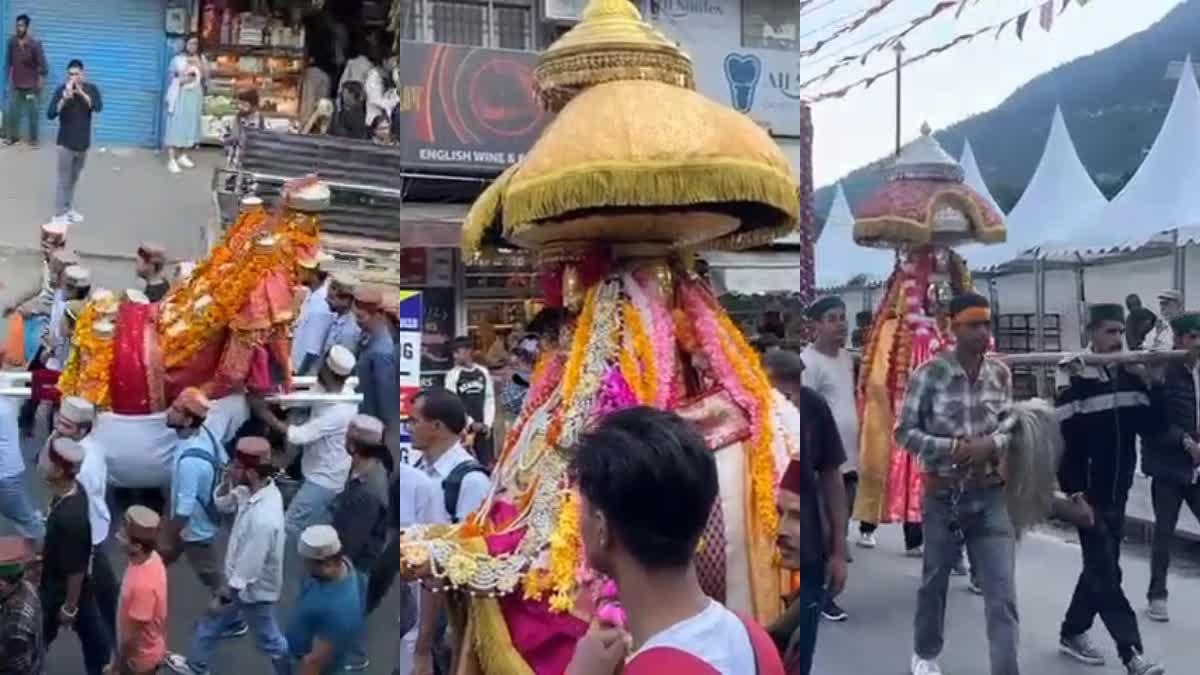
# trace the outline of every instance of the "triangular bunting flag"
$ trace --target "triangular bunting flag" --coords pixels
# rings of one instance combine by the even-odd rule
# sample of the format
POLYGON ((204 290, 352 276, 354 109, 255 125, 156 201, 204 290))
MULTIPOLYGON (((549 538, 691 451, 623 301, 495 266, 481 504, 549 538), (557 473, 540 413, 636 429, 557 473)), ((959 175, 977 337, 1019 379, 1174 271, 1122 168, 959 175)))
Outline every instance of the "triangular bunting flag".
POLYGON ((1071 0, 1062 0, 1062 5, 1060 10, 1059 11, 1059 15, 1066 11, 1066 10, 1070 4, 1071 0))
POLYGON ((1053 0, 1048 0, 1042 4, 1040 10, 1039 23, 1044 30, 1049 32, 1052 28, 1055 15, 1054 10, 1054 4, 1053 0))
POLYGON ((995 39, 999 39, 1004 31, 1012 21, 1012 19, 1007 19, 1000 24, 997 29, 995 33, 995 39))
POLYGON ((965 10, 969 0, 960 0, 959 5, 955 13, 955 19, 959 18, 965 10))
POLYGON ((1028 18, 1029 18, 1030 11, 1026 11, 1017 17, 1016 34, 1019 40, 1023 40, 1023 36, 1028 18))
POLYGON ((1077 0, 1077 4, 1081 6, 1082 7, 1087 5, 1089 1, 1090 0, 1077 0))

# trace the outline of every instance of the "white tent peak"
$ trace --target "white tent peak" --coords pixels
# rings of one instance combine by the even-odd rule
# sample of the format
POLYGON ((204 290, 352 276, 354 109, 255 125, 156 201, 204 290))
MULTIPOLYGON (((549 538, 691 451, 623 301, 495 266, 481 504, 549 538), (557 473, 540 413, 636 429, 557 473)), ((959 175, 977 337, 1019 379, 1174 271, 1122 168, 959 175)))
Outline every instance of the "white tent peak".
POLYGON ((1200 154, 1200 91, 1189 54, 1184 63, 1171 105, 1151 149, 1129 181, 1107 207, 1098 213, 1095 219, 1078 228, 1066 242, 1074 247, 1090 251, 1140 246, 1161 231, 1200 225, 1200 169, 1196 162, 1200 154))
POLYGON ((999 214, 1003 216, 1003 212, 999 207, 987 186, 977 162, 974 151, 969 139, 964 139, 963 150, 959 162, 963 169, 965 184, 973 189, 985 199, 999 214))
POLYGON ((865 276, 867 281, 881 281, 893 270, 894 254, 889 250, 858 246, 853 238, 854 215, 840 181, 836 186, 830 208, 815 248, 815 260, 816 280, 818 288, 828 288, 841 286, 858 276, 865 276))

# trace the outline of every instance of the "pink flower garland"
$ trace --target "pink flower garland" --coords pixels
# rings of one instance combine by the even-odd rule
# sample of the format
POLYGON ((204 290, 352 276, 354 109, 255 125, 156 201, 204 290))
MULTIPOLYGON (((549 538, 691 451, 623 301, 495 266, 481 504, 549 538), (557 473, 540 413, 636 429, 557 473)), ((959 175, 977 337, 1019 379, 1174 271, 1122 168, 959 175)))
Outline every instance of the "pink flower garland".
POLYGON ((631 303, 637 311, 648 333, 657 368, 657 380, 654 391, 654 406, 663 409, 671 409, 678 401, 677 381, 675 377, 676 367, 674 324, 667 306, 656 296, 646 292, 640 279, 631 274, 627 274, 625 280, 625 289, 631 303))
POLYGON ((618 367, 612 365, 606 372, 591 413, 593 422, 598 421, 609 414, 620 410, 638 405, 638 399, 618 367))
POLYGON ((684 312, 692 322, 696 336, 710 367, 716 376, 717 381, 730 392, 736 402, 746 410, 754 422, 753 426, 756 434, 759 427, 758 422, 764 411, 760 411, 754 396, 742 384, 737 376, 735 368, 728 358, 722 344, 721 329, 713 313, 713 309, 705 300, 705 292, 694 282, 685 282, 680 285, 684 312))

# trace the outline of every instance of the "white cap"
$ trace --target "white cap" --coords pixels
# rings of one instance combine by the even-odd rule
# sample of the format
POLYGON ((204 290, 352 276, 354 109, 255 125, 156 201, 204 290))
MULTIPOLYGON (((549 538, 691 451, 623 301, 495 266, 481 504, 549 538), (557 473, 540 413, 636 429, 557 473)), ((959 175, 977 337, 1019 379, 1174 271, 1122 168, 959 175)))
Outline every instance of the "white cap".
POLYGON ((84 286, 90 284, 91 274, 88 269, 80 265, 71 265, 64 270, 64 274, 67 281, 76 286, 84 286))
POLYGON ((370 444, 382 444, 385 427, 381 420, 370 415, 360 414, 354 416, 349 423, 347 433, 348 438, 360 442, 370 444))
POLYGON ((314 525, 307 528, 300 534, 298 545, 298 552, 301 557, 311 560, 325 560, 338 555, 341 551, 341 542, 335 529, 328 525, 314 525))
POLYGON ((94 421, 96 412, 95 407, 90 401, 76 396, 71 396, 63 399, 60 405, 59 415, 65 420, 76 424, 87 423, 94 421))
POLYGON ((335 345, 330 349, 326 359, 326 364, 332 372, 339 376, 346 377, 350 375, 354 370, 356 363, 356 358, 347 348, 341 345, 335 345))

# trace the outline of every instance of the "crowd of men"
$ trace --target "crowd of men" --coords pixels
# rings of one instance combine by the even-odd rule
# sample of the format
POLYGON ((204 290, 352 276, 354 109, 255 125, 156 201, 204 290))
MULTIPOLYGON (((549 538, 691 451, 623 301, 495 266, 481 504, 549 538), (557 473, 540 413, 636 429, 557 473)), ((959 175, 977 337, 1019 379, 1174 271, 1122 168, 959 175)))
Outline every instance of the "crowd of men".
MULTIPOLYGON (((1119 662, 1130 675, 1161 675, 1166 669, 1145 655, 1136 612, 1122 589, 1121 546, 1127 501, 1138 466, 1151 477, 1155 522, 1145 616, 1156 623, 1169 621, 1166 583, 1172 542, 1183 503, 1200 516, 1200 313, 1184 312, 1181 293, 1170 289, 1159 294, 1160 317, 1144 309, 1136 295, 1127 299, 1130 316, 1120 304, 1091 305, 1086 329, 1089 353, 1119 353, 1128 346, 1187 350, 1187 358, 1152 367, 1135 362, 1089 365, 1077 358, 1062 361, 1055 372, 1055 409, 1065 443, 1058 478, 1063 505, 1058 514, 1079 531, 1083 566, 1060 630, 1060 652, 1084 664, 1103 665, 1107 659, 1088 637, 1097 617, 1112 636, 1119 662), (1127 320, 1136 333, 1126 337, 1127 320)), ((1014 531, 1006 506, 1004 451, 1011 440, 1002 423, 1012 402, 1012 374, 990 351, 992 318, 986 298, 970 293, 954 299, 948 308, 955 345, 913 371, 897 418, 894 442, 919 457, 924 477, 923 523, 904 523, 907 545, 924 559, 914 618, 913 675, 939 675, 949 577, 968 574, 962 551, 969 553, 971 588, 984 599, 991 675, 1017 675, 1019 623, 1014 584, 1014 531)), ((853 354, 846 350, 847 327, 845 304, 837 297, 824 297, 807 310, 815 340, 800 355, 775 349, 764 356, 774 381, 802 410, 801 462, 806 472, 798 500, 781 490, 781 513, 806 525, 799 541, 781 540, 784 550, 799 550, 800 583, 786 629, 773 635, 805 650, 800 673, 808 673, 820 618, 841 622, 849 617, 834 601, 846 582, 846 514, 856 495, 855 451, 858 429, 853 354)), ((873 524, 863 523, 857 542, 862 549, 874 548, 873 524)))

